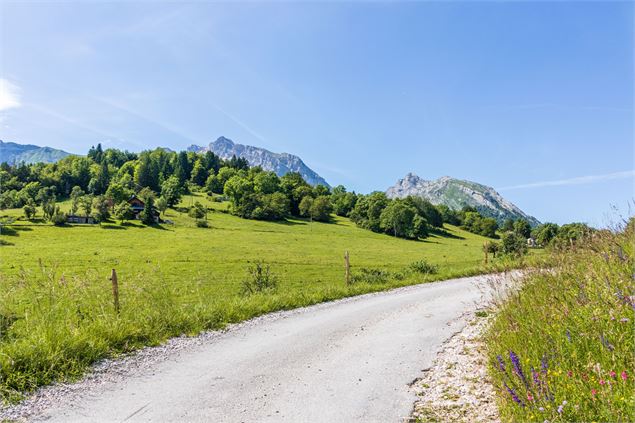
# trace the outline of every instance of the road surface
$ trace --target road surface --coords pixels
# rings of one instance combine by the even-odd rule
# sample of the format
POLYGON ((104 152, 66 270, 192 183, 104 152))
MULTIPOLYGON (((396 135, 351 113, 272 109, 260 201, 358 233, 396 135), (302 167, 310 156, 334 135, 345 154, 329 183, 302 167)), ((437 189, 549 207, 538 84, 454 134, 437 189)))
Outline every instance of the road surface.
POLYGON ((465 324, 465 312, 472 311, 488 294, 484 277, 470 277, 408 287, 305 308, 299 311, 286 312, 241 326, 194 348, 179 352, 176 356, 153 365, 150 372, 126 377, 114 383, 88 389, 70 404, 57 405, 44 411, 37 419, 49 422, 286 422, 401 422, 409 416, 415 398, 409 386, 433 361, 442 344, 465 324))

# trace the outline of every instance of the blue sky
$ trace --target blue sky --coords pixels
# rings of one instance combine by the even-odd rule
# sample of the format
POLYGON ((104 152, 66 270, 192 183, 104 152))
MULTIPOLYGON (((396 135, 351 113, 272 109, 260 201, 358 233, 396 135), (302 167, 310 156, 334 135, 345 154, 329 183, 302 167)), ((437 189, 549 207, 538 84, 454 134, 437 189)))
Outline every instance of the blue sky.
POLYGON ((0 140, 56 147, 82 154, 94 143, 136 151, 161 145, 180 150, 191 144, 205 145, 222 134, 238 142, 296 154, 329 181, 360 192, 385 189, 411 170, 427 180, 447 175, 487 184, 541 221, 606 223, 613 204, 628 214, 628 202, 634 199, 633 2, 438 2, 240 2, 236 3, 122 2, 1 2, 0 140))

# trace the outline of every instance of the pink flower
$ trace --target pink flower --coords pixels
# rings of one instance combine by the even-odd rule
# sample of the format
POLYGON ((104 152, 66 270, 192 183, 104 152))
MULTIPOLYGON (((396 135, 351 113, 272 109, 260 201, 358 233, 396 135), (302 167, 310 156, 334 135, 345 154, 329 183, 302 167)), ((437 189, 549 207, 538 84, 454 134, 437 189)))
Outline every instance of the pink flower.
POLYGON ((530 392, 529 394, 528 392, 527 396, 527 400, 529 401, 533 401, 533 397, 530 392))
POLYGON ((621 376, 622 380, 626 381, 628 377, 626 371, 622 371, 621 374, 621 376))
POLYGON ((594 389, 592 389, 591 392, 592 396, 595 396, 597 393, 598 392, 594 389))
POLYGON ((599 383, 600 385, 604 385, 606 382, 602 379, 600 379, 599 383))
POLYGON ((570 369, 567 373, 568 378, 569 377, 572 377, 573 375, 573 373, 570 369))
POLYGON ((611 377, 614 378, 616 377, 616 373, 615 371, 611 371, 610 374, 611 377))

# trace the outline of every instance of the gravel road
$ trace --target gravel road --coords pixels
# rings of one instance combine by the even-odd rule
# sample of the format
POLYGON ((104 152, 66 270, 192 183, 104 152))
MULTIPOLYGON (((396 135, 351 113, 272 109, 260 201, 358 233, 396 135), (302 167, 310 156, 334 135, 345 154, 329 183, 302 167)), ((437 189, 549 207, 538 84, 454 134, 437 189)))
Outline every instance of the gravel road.
POLYGON ((409 417, 416 397, 410 386, 433 361, 443 342, 464 326, 466 313, 483 303, 492 292, 489 276, 457 279, 402 288, 387 292, 365 295, 287 312, 275 313, 235 326, 225 332, 211 332, 196 338, 176 338, 163 347, 149 348, 128 359, 108 364, 106 370, 74 385, 59 385, 46 388, 18 408, 6 409, 0 415, 50 422, 204 422, 399 422, 409 417), (162 358, 139 366, 154 355, 162 358))

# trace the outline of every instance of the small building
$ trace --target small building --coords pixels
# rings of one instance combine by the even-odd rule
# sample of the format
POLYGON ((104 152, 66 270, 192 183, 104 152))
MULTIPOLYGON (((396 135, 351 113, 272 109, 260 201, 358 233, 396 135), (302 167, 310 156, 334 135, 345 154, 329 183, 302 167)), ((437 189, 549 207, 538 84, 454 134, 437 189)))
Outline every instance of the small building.
POLYGON ((82 224, 95 224, 97 223, 95 219, 91 216, 83 216, 70 214, 68 215, 67 216, 67 223, 82 224))
POLYGON ((534 248, 538 245, 533 237, 531 237, 527 239, 527 246, 530 248, 534 248))
MULTIPOLYGON (((145 207, 145 203, 134 194, 128 201, 128 202, 133 213, 133 219, 141 220, 141 215, 145 207)), ((155 223, 160 223, 160 213, 154 206, 152 210, 155 223)))

